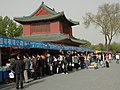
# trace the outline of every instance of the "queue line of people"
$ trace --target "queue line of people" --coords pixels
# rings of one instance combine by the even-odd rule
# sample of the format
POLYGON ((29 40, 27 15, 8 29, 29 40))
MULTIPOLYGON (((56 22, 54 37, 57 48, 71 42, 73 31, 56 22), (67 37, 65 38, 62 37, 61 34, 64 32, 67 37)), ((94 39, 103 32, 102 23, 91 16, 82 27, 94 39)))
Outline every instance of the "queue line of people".
POLYGON ((57 55, 52 55, 48 54, 46 55, 42 55, 36 54, 38 55, 32 55, 31 57, 27 54, 22 55, 18 54, 16 59, 12 59, 11 57, 11 67, 13 71, 14 69, 16 76, 16 89, 19 89, 19 81, 20 81, 20 85, 22 89, 23 87, 23 78, 25 83, 29 83, 29 79, 31 78, 35 79, 33 80, 39 79, 47 75, 57 74, 61 73, 64 74, 68 74, 70 70, 71 71, 72 71, 74 67, 76 70, 76 72, 79 68, 80 67, 81 69, 88 68, 88 66, 90 66, 92 62, 99 63, 97 62, 102 62, 102 65, 103 63, 105 67, 105 61, 106 63, 106 67, 109 67, 109 60, 107 56, 109 55, 105 54, 107 55, 102 54, 96 55, 98 54, 89 55, 91 54, 86 54, 75 52, 68 52, 66 53, 62 51, 59 51, 61 52, 57 55), (20 80, 17 79, 19 79, 19 78, 20 76, 20 80))

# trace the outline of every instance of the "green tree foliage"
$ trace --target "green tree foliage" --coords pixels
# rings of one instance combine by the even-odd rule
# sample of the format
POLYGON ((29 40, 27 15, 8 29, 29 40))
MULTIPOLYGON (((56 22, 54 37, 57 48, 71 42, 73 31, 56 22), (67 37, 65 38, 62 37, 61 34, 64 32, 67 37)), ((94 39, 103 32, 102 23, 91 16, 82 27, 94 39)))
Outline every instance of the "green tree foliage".
POLYGON ((83 42, 87 42, 85 44, 80 46, 80 47, 87 48, 91 48, 91 43, 89 41, 82 39, 83 42))
POLYGON ((101 43, 100 43, 96 45, 92 45, 91 42, 88 41, 83 39, 82 41, 86 42, 86 44, 80 46, 80 47, 87 48, 95 50, 105 50, 105 46, 101 43))
POLYGON ((104 52, 105 48, 104 45, 101 43, 100 43, 96 45, 91 45, 91 49, 96 50, 103 50, 104 52))
POLYGON ((115 43, 115 42, 111 44, 110 48, 113 52, 117 53, 115 52, 120 52, 120 43, 115 43))
POLYGON ((20 25, 18 25, 12 20, 7 16, 4 17, 4 19, 1 15, 0 17, 0 34, 1 36, 12 37, 17 37, 22 35, 22 26, 20 25))
POLYGON ((101 32, 104 36, 105 40, 105 44, 106 50, 109 50, 111 42, 114 36, 119 34, 120 32, 120 4, 118 3, 114 4, 113 2, 113 4, 109 4, 105 3, 106 4, 101 5, 98 10, 97 14, 93 14, 89 12, 90 13, 86 13, 86 16, 82 18, 84 19, 84 24, 86 27, 87 28, 92 24, 96 26, 96 27, 100 27, 101 28, 101 32))

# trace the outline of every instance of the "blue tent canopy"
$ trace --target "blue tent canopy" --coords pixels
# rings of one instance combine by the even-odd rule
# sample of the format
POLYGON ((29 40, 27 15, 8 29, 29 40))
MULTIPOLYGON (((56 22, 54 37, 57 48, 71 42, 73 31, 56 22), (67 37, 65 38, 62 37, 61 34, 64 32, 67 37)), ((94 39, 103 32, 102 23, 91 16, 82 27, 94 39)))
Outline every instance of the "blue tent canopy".
POLYGON ((35 42, 26 40, 22 40, 14 38, 9 38, 1 36, 0 37, 0 47, 10 47, 25 48, 37 48, 44 49, 59 50, 67 50, 82 51, 89 52, 93 52, 95 51, 90 49, 84 48, 83 48, 72 46, 64 46, 60 44, 56 44, 44 42, 35 42))

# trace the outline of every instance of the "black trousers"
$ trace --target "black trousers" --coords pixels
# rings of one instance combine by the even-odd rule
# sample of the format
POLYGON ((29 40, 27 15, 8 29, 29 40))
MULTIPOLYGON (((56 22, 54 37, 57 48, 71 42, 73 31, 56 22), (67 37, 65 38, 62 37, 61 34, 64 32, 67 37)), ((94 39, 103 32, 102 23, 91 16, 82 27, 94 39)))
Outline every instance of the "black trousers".
POLYGON ((116 63, 119 64, 119 59, 118 60, 117 58, 116 63))
POLYGON ((75 67, 77 71, 79 67, 79 64, 78 63, 74 63, 74 67, 75 67))
POLYGON ((36 80, 38 76, 38 74, 37 69, 34 69, 34 80, 36 80))
POLYGON ((106 67, 109 68, 109 64, 106 60, 106 67))
POLYGON ((23 73, 19 73, 21 74, 16 74, 16 88, 19 88, 19 83, 22 89, 23 86, 23 73))

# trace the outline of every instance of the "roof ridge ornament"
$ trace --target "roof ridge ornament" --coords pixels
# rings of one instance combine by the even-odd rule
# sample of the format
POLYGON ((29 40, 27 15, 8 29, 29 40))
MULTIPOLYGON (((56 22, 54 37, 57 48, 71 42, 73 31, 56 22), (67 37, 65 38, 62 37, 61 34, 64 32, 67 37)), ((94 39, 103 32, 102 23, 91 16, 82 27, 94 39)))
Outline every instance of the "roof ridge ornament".
POLYGON ((44 1, 42 1, 42 6, 44 3, 44 1))
POLYGON ((53 10, 54 11, 55 11, 54 7, 53 10))

